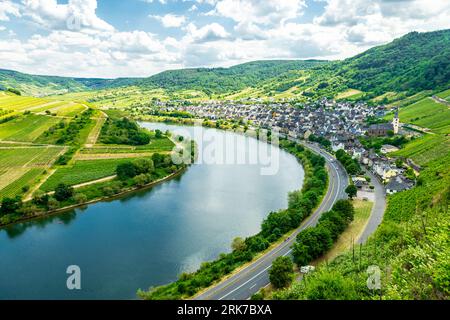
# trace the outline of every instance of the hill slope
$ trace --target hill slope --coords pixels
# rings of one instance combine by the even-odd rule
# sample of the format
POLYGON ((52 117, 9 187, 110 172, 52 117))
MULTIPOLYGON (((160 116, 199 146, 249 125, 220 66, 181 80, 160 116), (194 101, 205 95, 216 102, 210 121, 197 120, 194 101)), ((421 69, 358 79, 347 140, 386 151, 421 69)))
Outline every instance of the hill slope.
POLYGON ((408 96, 426 90, 443 90, 450 87, 450 29, 425 33, 410 33, 386 45, 373 48, 354 57, 342 61, 330 62, 314 60, 304 61, 257 61, 243 64, 228 68, 208 68, 184 69, 168 71, 146 78, 100 79, 86 79, 28 75, 8 70, 0 70, 0 87, 18 89, 26 94, 45 95, 68 92, 91 91, 132 86, 142 90, 160 89, 172 93, 189 90, 196 91, 205 96, 216 98, 280 97, 315 98, 324 96, 336 97, 340 94, 351 91, 358 92, 358 97, 369 99, 388 93, 394 96, 400 94, 408 96))

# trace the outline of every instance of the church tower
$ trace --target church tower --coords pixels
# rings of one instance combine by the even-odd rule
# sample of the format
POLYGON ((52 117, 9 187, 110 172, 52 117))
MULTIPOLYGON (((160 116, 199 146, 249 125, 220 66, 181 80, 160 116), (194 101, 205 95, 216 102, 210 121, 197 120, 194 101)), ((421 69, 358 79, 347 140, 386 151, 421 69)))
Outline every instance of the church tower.
POLYGON ((394 118, 392 123, 393 127, 394 134, 398 134, 399 132, 400 125, 399 112, 399 108, 397 107, 394 118))

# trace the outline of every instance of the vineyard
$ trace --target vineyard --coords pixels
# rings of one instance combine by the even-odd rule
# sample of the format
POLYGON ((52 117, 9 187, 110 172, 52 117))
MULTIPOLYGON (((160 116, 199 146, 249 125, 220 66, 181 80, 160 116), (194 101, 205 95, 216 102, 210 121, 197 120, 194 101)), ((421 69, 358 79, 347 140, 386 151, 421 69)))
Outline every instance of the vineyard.
POLYGON ((39 115, 29 114, 5 123, 0 126, 0 139, 5 140, 14 141, 33 142, 41 135, 47 130, 61 121, 61 119, 53 117, 39 115))
POLYGON ((430 98, 426 98, 418 102, 410 105, 404 108, 400 109, 400 118, 402 123, 411 123, 421 127, 430 129, 434 132, 444 134, 450 133, 450 109, 445 105, 434 101, 430 98))
POLYGON ((64 183, 68 185, 76 185, 91 181, 92 181, 115 175, 115 171, 117 166, 122 163, 135 160, 136 159, 114 159, 110 160, 93 160, 77 161, 71 166, 67 166, 60 168, 41 186, 41 190, 48 192, 54 190, 59 183, 64 183))

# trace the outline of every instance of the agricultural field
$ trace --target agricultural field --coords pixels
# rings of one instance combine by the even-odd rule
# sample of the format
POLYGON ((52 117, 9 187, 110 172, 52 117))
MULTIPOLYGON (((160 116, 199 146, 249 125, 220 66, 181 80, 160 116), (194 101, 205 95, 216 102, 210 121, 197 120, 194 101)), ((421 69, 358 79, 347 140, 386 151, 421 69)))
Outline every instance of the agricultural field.
POLYGON ((71 166, 60 167, 54 174, 50 176, 48 180, 42 185, 40 189, 47 192, 54 190, 59 183, 64 183, 71 186, 81 184, 87 182, 96 180, 115 175, 115 171, 117 166, 122 163, 135 160, 135 159, 119 159, 97 160, 85 160, 77 161, 71 166))
POLYGON ((31 97, 25 97, 13 95, 6 94, 1 96, 0 97, 0 108, 5 110, 18 111, 25 111, 38 106, 43 105, 51 101, 43 99, 31 97))
POLYGON ((74 117, 87 109, 84 105, 80 104, 68 103, 62 103, 61 105, 51 109, 49 109, 49 112, 59 117, 74 117))
POLYGON ((13 180, 13 182, 9 184, 5 187, 0 190, 0 198, 5 197, 14 197, 25 193, 25 190, 29 188, 37 182, 40 175, 44 172, 44 168, 36 168, 32 169, 28 169, 26 173, 25 173, 17 179, 13 180), (24 191, 24 187, 26 188, 24 191))
POLYGON ((443 157, 450 152, 450 137, 442 135, 436 135, 430 134, 415 140, 409 143, 402 149, 398 151, 391 154, 392 156, 410 158, 416 163, 420 165, 425 165, 429 162, 443 157))
POLYGON ((22 116, 13 120, 0 125, 0 140, 31 142, 35 141, 38 137, 51 127, 55 125, 61 121, 61 119, 53 117, 40 115, 29 114, 29 115, 22 116))
POLYGON ((168 137, 163 137, 159 139, 153 138, 150 143, 150 144, 142 146, 111 145, 97 144, 92 147, 83 148, 80 152, 82 154, 112 154, 141 153, 164 152, 168 152, 172 151, 175 145, 168 137))
POLYGON ((338 94, 335 98, 338 100, 347 99, 357 99, 361 97, 365 94, 362 91, 354 89, 350 89, 346 91, 338 94))
POLYGON ((0 150, 0 198, 7 196, 12 197, 24 193, 21 189, 25 186, 31 187, 35 183, 37 179, 45 170, 49 168, 59 155, 64 151, 64 147, 42 147, 24 146, 6 147, 2 146, 0 150))
POLYGON ((437 96, 440 98, 441 98, 449 102, 450 102, 450 89, 448 90, 447 90, 436 95, 437 96))
MULTIPOLYGON (((436 102, 430 98, 426 98, 422 100, 401 109, 400 110, 400 121, 403 123, 410 123, 421 127, 431 129, 434 133, 446 134, 450 133, 450 109, 443 104, 436 102)), ((388 117, 392 120, 392 115, 388 117)))

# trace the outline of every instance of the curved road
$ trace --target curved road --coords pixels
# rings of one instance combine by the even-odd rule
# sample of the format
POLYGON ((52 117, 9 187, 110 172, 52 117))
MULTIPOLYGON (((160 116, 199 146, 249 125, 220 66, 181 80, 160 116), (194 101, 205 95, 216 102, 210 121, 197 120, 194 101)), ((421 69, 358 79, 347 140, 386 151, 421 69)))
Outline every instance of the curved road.
POLYGON ((382 223, 386 207, 386 195, 385 188, 376 176, 368 170, 365 170, 367 175, 371 178, 371 183, 375 186, 374 193, 374 204, 372 210, 371 215, 367 224, 363 232, 357 242, 357 244, 364 244, 373 233, 377 230, 378 226, 382 223))
POLYGON ((301 231, 309 227, 315 226, 323 213, 330 210, 337 200, 346 198, 345 189, 348 184, 348 176, 342 166, 330 155, 315 145, 307 144, 308 148, 321 155, 326 159, 329 176, 329 187, 327 193, 318 209, 294 232, 288 240, 270 251, 260 258, 246 267, 225 280, 206 290, 206 291, 195 297, 196 300, 243 300, 247 299, 252 295, 270 283, 268 272, 273 262, 277 257, 289 255, 292 251, 291 246, 295 243, 296 237, 301 231))

